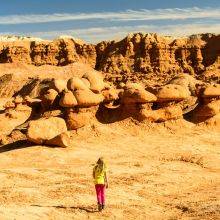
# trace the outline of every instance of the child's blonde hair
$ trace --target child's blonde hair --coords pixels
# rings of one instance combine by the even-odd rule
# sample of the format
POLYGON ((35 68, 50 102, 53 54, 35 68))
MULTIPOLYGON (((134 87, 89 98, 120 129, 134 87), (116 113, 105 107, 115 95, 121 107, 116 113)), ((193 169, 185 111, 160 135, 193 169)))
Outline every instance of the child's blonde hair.
POLYGON ((96 163, 96 167, 99 167, 101 170, 102 172, 104 170, 106 165, 105 166, 104 158, 102 157, 100 157, 96 163))

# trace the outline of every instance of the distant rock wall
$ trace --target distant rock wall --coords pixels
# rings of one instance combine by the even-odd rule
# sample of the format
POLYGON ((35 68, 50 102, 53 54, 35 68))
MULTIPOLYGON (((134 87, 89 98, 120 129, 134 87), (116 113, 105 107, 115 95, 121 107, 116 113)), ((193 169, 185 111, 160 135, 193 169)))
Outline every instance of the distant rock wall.
POLYGON ((102 42, 96 45, 97 56, 96 69, 109 73, 109 78, 119 78, 119 80, 128 78, 135 81, 139 79, 156 79, 165 78, 168 80, 179 73, 188 73, 194 75, 199 75, 210 69, 214 74, 217 70, 220 77, 220 35, 205 34, 201 35, 193 35, 187 38, 174 39, 170 37, 162 37, 155 34, 144 34, 138 33, 136 34, 131 34, 119 42, 109 41, 111 42, 102 42))
POLYGON ((21 62, 28 64, 38 65, 37 66, 46 64, 51 65, 62 66, 67 65, 71 63, 78 62, 78 61, 89 64, 94 68, 96 64, 96 53, 95 46, 88 44, 79 43, 71 39, 58 39, 53 41, 34 41, 22 40, 7 42, 0 42, 0 63, 4 63, 21 62))
POLYGON ((9 42, 5 41, 0 42, 0 63, 22 62, 28 64, 38 65, 37 66, 46 64, 51 65, 62 66, 76 62, 80 62, 88 64, 100 71, 104 72, 108 81, 125 81, 129 80, 134 81, 143 80, 147 81, 152 79, 160 81, 166 79, 167 81, 179 73, 188 73, 196 76, 220 77, 220 35, 207 34, 193 35, 186 38, 179 38, 175 39, 170 37, 165 37, 154 34, 146 34, 138 33, 136 34, 131 34, 119 42, 113 41, 105 41, 101 42, 96 45, 88 44, 78 40, 67 38, 63 38, 50 41, 19 40, 9 42))

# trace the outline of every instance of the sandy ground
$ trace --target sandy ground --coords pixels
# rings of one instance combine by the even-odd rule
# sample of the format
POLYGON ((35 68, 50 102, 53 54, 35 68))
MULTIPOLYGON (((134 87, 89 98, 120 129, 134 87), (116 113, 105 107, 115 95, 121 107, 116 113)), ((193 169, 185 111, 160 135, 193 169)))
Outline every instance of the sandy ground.
POLYGON ((220 187, 220 169, 219 165, 220 153, 220 133, 214 130, 206 130, 200 127, 190 128, 189 124, 181 124, 181 131, 176 124, 147 126, 142 124, 136 124, 128 120, 108 125, 95 124, 89 128, 81 129, 77 135, 73 134, 72 146, 66 149, 41 146, 30 146, 25 143, 8 145, 0 147, 0 175, 1 179, 0 192, 0 219, 136 219, 220 219, 220 187), (97 212, 94 187, 91 174, 93 165, 99 156, 104 156, 108 162, 110 187, 107 191, 107 209, 101 213, 97 212))
POLYGON ((58 79, 59 78, 68 79, 73 76, 81 76, 87 72, 90 71, 94 71, 94 69, 90 66, 86 64, 78 62, 76 62, 65 66, 61 66, 43 65, 39 66, 29 65, 21 63, 1 63, 0 68, 0 78, 2 75, 9 74, 13 74, 13 79, 16 80, 26 79, 30 77, 47 78, 54 78, 58 79))

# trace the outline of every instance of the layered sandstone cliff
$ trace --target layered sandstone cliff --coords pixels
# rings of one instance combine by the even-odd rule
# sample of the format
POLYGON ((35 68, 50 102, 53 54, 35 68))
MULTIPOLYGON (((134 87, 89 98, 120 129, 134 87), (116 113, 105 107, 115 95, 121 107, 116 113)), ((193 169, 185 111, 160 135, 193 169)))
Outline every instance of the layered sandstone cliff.
POLYGON ((170 37, 162 37, 155 34, 143 34, 139 33, 129 35, 124 39, 119 42, 101 42, 96 46, 97 58, 96 69, 109 73, 109 77, 123 79, 123 78, 127 79, 128 78, 132 80, 145 79, 166 79, 168 80, 179 73, 187 73, 199 76, 209 70, 214 74, 219 76, 220 56, 220 35, 205 34, 203 35, 193 35, 187 38, 174 39, 170 37))
POLYGON ((73 39, 60 38, 53 41, 34 40, 30 39, 31 40, 23 39, 25 40, 3 41, 0 44, 0 63, 7 63, 20 62, 28 64, 32 64, 38 66, 47 64, 49 65, 62 66, 79 61, 85 63, 89 64, 93 67, 95 67, 96 61, 96 53, 94 45, 87 44, 77 41, 73 39))
POLYGON ((13 63, 20 62, 37 66, 48 64, 48 65, 61 66, 67 65, 75 62, 79 62, 87 64, 96 69, 105 73, 106 77, 109 81, 140 81, 147 83, 167 81, 180 73, 188 73, 200 79, 204 78, 207 80, 212 79, 219 83, 220 71, 220 35, 207 34, 193 35, 186 38, 177 38, 165 37, 154 34, 146 34, 138 33, 129 35, 120 41, 105 41, 101 42, 96 45, 89 44, 72 38, 62 38, 51 41, 36 40, 29 38, 7 41, 5 40, 0 42, 0 63, 13 63))

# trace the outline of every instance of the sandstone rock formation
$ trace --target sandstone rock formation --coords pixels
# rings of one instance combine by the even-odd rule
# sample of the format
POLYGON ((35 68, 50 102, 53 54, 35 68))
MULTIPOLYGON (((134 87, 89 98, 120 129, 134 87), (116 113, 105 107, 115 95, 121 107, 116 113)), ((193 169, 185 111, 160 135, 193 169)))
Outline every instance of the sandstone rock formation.
POLYGON ((84 78, 88 80, 90 84, 90 88, 93 92, 98 93, 102 91, 105 87, 105 84, 103 80, 103 76, 98 72, 93 71, 89 72, 88 72, 84 74, 82 78, 84 78))
POLYGON ((215 85, 211 85, 205 88, 202 95, 204 98, 216 98, 218 97, 219 99, 220 95, 220 84, 213 84, 215 85))
POLYGON ((67 85, 68 89, 72 91, 79 90, 89 90, 89 87, 87 86, 88 84, 86 86, 86 82, 85 84, 84 81, 78 77, 74 77, 70 79, 69 79, 67 83, 67 85))
POLYGON ((22 62, 23 63, 37 65, 43 65, 47 64, 52 65, 59 65, 63 66, 80 60, 81 62, 90 64, 91 66, 95 67, 96 58, 96 54, 95 47, 90 44, 85 44, 81 42, 76 41, 73 39, 69 39, 65 38, 65 39, 60 38, 53 41, 42 41, 30 39, 9 41, 0 42, 0 63, 22 62))
POLYGON ((163 122, 165 121, 177 119, 182 117, 183 113, 181 107, 177 105, 176 106, 172 106, 161 108, 157 110, 153 110, 143 109, 140 111, 140 117, 142 120, 146 120, 154 122, 163 122))
POLYGON ((185 99, 189 97, 190 95, 190 93, 188 89, 182 86, 173 84, 169 84, 167 85, 166 85, 159 90, 157 94, 157 100, 158 102, 173 101, 180 101, 185 99))
POLYGON ((106 102, 110 102, 118 99, 119 97, 120 90, 118 89, 116 89, 112 87, 108 88, 110 89, 104 89, 102 92, 103 97, 104 95, 104 101, 106 102))
POLYGON ((214 80, 219 82, 219 65, 220 60, 219 55, 219 47, 220 35, 207 34, 193 35, 186 38, 179 38, 165 37, 154 34, 149 34, 138 33, 129 35, 120 41, 105 41, 101 42, 96 45, 89 44, 72 38, 62 38, 51 41, 47 41, 30 39, 7 41, 0 42, 0 63, 10 63, 19 62, 36 65, 51 65, 62 66, 77 62, 88 64, 100 71, 106 72, 106 78, 111 81, 147 81, 153 82, 152 77, 162 82, 166 81, 183 72, 200 77, 206 78, 210 76, 214 80))
POLYGON ((9 135, 14 129, 27 134, 28 140, 38 144, 45 144, 66 147, 70 145, 67 130, 77 130, 94 122, 110 123, 128 118, 132 118, 139 121, 154 122, 164 122, 168 120, 176 120, 183 117, 195 123, 206 122, 211 125, 218 124, 220 111, 220 91, 218 74, 219 68, 219 35, 196 35, 185 38, 175 39, 168 37, 162 37, 155 34, 133 34, 118 42, 113 41, 100 43, 96 45, 90 45, 75 39, 63 38, 52 41, 44 41, 24 40, 0 42, 0 63, 9 63, 13 66, 7 65, 0 74, 0 105, 1 111, 0 118, 2 123, 0 127, 0 134, 9 135), (57 67, 42 76, 36 73, 39 69, 48 68, 48 65, 57 67), (28 72, 35 66, 35 73, 29 76, 28 72), (26 72, 15 72, 22 66, 26 72), (209 73, 212 69, 213 74, 209 73))
POLYGON ((28 120, 31 115, 32 109, 29 107, 25 105, 20 104, 16 106, 15 103, 14 105, 9 107, 6 104, 5 109, 6 107, 5 112, 0 114, 0 134, 8 135, 18 126, 24 123, 28 120))
POLYGON ((85 109, 84 111, 81 109, 69 109, 66 111, 66 115, 65 118, 68 130, 76 130, 84 126, 89 123, 92 118, 92 116, 95 117, 90 110, 91 109, 85 109))
POLYGON ((75 96, 79 106, 84 107, 96 106, 97 105, 103 101, 104 99, 103 95, 101 94, 96 94, 89 90, 76 90, 74 93, 75 96))
POLYGON ((52 117, 48 118, 44 118, 37 120, 30 121, 29 124, 27 132, 27 136, 28 140, 37 144, 42 144, 51 139, 54 138, 62 133, 67 131, 66 123, 65 122, 62 118, 55 117, 52 117))
POLYGON ((157 97, 153 94, 145 90, 143 86, 139 84, 135 83, 129 83, 125 85, 124 90, 124 91, 121 96, 121 102, 125 104, 138 103, 146 103, 155 102, 157 99, 157 97))
POLYGON ((45 110, 51 108, 51 105, 52 107, 55 103, 56 99, 58 95, 58 92, 56 90, 52 89, 48 89, 41 97, 42 102, 41 103, 43 109, 45 110))
POLYGON ((64 90, 62 94, 61 98, 59 102, 59 105, 62 107, 73 107, 77 105, 78 104, 76 99, 74 95, 71 91, 66 90, 66 91, 64 90))
POLYGON ((58 79, 53 79, 52 83, 51 84, 51 88, 55 90, 59 93, 60 93, 64 90, 67 89, 67 81, 66 80, 58 79))
MULTIPOLYGON (((104 41, 96 45, 97 57, 96 69, 107 73, 107 79, 114 81, 128 80, 137 81, 141 81, 146 80, 152 83, 156 80, 159 80, 163 82, 172 78, 180 73, 186 73, 200 77, 203 72, 205 73, 208 68, 215 63, 219 63, 219 47, 220 35, 205 34, 199 35, 193 35, 187 38, 182 38, 176 39, 169 37, 163 37, 156 34, 146 34, 138 33, 136 34, 131 34, 119 42, 112 41, 106 42, 104 41)), ((219 75, 219 70, 216 64, 213 68, 213 72, 216 72, 215 75, 219 75)))
POLYGON ((70 146, 71 144, 70 138, 70 134, 67 132, 63 132, 65 133, 62 133, 49 140, 46 140, 45 144, 47 145, 51 145, 60 147, 64 147, 65 148, 70 146))

